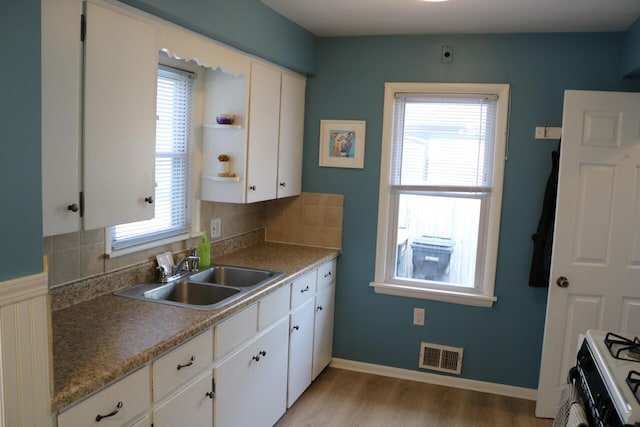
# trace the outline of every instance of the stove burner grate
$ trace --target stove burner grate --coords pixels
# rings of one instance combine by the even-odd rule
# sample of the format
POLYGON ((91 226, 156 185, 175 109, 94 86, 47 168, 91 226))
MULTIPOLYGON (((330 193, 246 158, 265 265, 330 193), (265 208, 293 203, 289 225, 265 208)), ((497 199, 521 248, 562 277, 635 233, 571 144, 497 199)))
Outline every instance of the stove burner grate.
POLYGON ((632 370, 628 373, 626 378, 626 382, 635 396, 636 400, 640 403, 640 396, 638 392, 640 385, 640 372, 632 370))
POLYGON ((640 362, 640 341, 637 336, 632 339, 626 338, 611 332, 608 332, 604 340, 604 341, 611 355, 616 359, 636 362, 640 362))

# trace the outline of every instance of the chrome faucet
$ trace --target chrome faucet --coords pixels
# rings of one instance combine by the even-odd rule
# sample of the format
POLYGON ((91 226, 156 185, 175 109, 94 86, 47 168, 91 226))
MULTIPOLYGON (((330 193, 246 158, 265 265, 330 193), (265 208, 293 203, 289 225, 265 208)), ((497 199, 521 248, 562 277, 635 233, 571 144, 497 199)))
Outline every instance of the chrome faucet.
POLYGON ((179 274, 186 270, 187 271, 192 272, 197 271, 198 264, 200 260, 200 256, 190 255, 192 256, 187 256, 181 260, 177 265, 173 266, 172 274, 175 275, 179 274))

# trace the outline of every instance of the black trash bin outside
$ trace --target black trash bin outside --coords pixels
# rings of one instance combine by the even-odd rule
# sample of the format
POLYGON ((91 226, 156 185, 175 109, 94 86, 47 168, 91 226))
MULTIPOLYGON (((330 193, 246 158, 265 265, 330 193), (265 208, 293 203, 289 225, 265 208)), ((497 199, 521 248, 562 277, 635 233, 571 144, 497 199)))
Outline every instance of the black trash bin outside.
POLYGON ((413 263, 413 268, 412 277, 425 280, 446 281, 449 276, 449 266, 451 257, 454 247, 454 242, 448 238, 429 236, 420 236, 415 238, 411 244, 413 255, 412 259, 413 263))

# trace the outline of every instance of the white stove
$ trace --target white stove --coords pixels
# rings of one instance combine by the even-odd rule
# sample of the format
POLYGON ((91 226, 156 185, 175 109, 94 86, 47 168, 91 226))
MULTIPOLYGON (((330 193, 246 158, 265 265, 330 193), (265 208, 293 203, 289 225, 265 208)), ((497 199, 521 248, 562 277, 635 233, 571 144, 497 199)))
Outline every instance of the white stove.
POLYGON ((573 376, 580 379, 585 405, 590 413, 592 425, 600 427, 627 426, 640 426, 640 340, 636 337, 628 335, 594 330, 589 330, 583 343, 578 353, 576 371, 572 372, 573 376))

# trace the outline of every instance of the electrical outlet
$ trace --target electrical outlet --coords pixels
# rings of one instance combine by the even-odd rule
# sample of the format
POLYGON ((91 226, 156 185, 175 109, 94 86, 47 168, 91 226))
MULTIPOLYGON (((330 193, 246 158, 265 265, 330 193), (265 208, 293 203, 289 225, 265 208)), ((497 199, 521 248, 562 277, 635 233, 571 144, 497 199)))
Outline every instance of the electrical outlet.
POLYGON ((415 325, 419 325, 421 326, 425 324, 425 309, 423 308, 414 308, 413 313, 413 324, 415 325))
POLYGON ((221 236, 221 218, 213 218, 215 219, 211 219, 210 228, 210 238, 213 239, 220 238, 221 236))
POLYGON ((444 63, 452 63, 453 61, 453 46, 449 45, 447 46, 442 46, 441 53, 441 62, 444 63))

